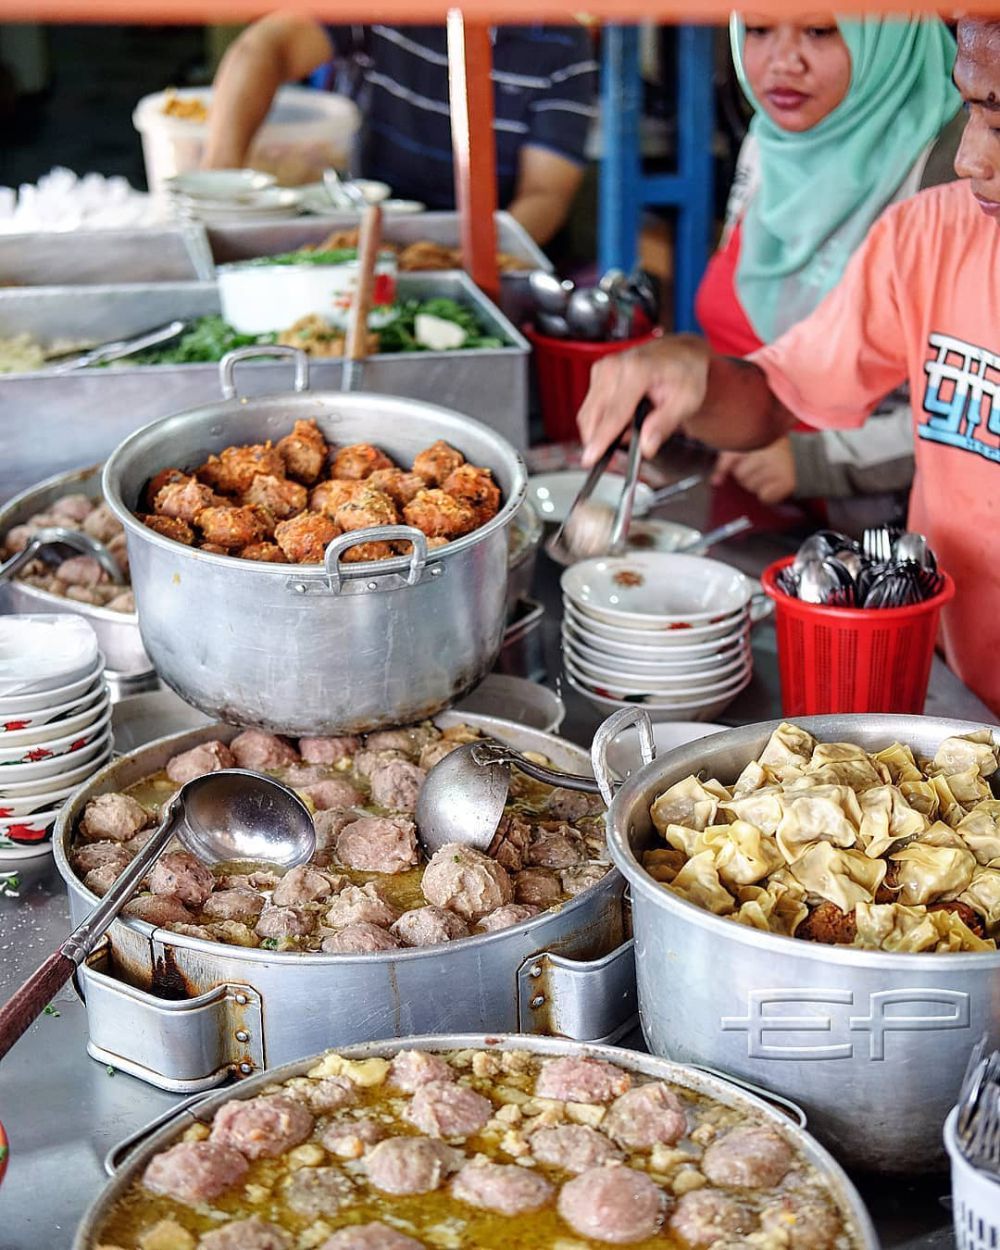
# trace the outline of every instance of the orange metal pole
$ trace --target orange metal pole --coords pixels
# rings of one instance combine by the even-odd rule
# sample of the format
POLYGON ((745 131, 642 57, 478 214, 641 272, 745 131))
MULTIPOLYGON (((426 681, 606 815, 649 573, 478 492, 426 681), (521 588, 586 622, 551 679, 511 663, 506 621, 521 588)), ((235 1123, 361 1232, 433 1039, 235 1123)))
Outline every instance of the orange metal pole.
POLYGON ((494 213, 497 206, 496 153, 493 130, 492 52, 489 27, 485 24, 468 22, 460 10, 450 10, 447 19, 450 106, 456 193, 464 267, 479 287, 494 299, 499 293, 494 213))

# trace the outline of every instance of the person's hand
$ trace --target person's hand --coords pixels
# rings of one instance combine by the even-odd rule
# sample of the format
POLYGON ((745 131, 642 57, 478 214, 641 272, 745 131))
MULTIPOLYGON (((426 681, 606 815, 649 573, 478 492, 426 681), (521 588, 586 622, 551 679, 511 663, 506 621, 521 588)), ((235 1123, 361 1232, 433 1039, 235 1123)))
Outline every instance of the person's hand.
POLYGON ((577 422, 584 448, 582 462, 585 467, 593 465, 618 434, 630 424, 635 408, 643 398, 648 398, 652 406, 641 431, 641 451, 644 458, 651 458, 667 438, 700 409, 706 395, 710 350, 704 340, 692 335, 661 338, 633 350, 604 357, 593 366, 588 393, 578 415, 577 422))
POLYGON ((794 493, 796 482, 794 459, 790 439, 786 436, 759 450, 748 452, 722 452, 718 458, 711 480, 711 485, 718 486, 730 475, 740 486, 755 495, 764 505, 773 505, 782 502, 794 493))

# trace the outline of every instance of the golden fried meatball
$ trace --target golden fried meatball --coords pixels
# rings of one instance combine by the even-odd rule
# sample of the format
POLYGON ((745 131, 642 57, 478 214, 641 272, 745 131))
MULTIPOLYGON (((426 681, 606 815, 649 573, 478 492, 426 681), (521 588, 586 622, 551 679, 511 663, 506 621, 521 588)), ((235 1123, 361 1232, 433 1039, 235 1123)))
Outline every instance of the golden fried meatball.
POLYGON ((388 495, 378 489, 364 489, 355 493, 352 498, 341 504, 336 511, 335 520, 342 530, 347 531, 397 523, 398 515, 395 504, 388 495))
POLYGON ((300 420, 295 421, 292 432, 278 441, 276 448, 284 463, 288 476, 308 485, 317 481, 325 468, 329 452, 327 441, 314 420, 300 420))
POLYGON ((796 927, 794 937, 826 944, 838 944, 851 945, 857 934, 855 912, 844 912, 833 903, 828 901, 824 901, 811 909, 809 913, 796 927))
POLYGON ((432 446, 418 453, 414 460, 413 471, 431 486, 439 486, 456 469, 466 462, 461 453, 442 440, 437 440, 432 446))
POLYGON ((217 544, 205 542, 201 542, 198 546, 200 550, 213 554, 224 555, 230 555, 228 549, 217 544))
POLYGON ((250 489, 242 496, 242 503, 262 506, 277 520, 284 520, 304 510, 307 505, 308 493, 305 486, 285 478, 280 478, 269 475, 257 475, 253 480, 250 489))
POLYGON ((262 444, 229 447, 223 450, 219 456, 212 455, 197 471, 198 478, 222 494, 241 496, 249 490, 256 475, 269 475, 281 478, 285 476, 284 460, 269 441, 262 444))
POLYGON ((242 548, 261 541, 266 537, 267 527, 262 521, 258 509, 252 506, 236 507, 210 507, 203 510, 197 515, 196 524, 202 533, 204 541, 229 549, 242 548))
POLYGON ((309 494, 309 506, 312 510, 322 512, 333 519, 338 508, 365 487, 364 480, 349 481, 345 480, 321 481, 309 494))
POLYGON ((388 469, 394 467, 393 462, 379 449, 368 444, 355 444, 340 449, 335 455, 331 472, 331 478, 346 480, 358 480, 366 478, 373 472, 380 469, 388 469))
POLYGON ((361 543, 347 550, 341 558, 344 563, 355 563, 375 561, 390 558, 395 554, 393 544, 379 541, 361 543))
POLYGON ((191 526, 179 518, 155 515, 147 515, 139 514, 138 518, 145 526, 166 537, 186 545, 194 545, 194 534, 191 526))
POLYGON ((376 470, 366 480, 366 484, 386 493, 400 509, 415 498, 419 491, 426 488, 426 482, 418 474, 404 471, 398 468, 376 470))
POLYGON ((983 918, 969 905, 959 900, 948 900, 927 905, 927 912, 944 911, 953 913, 977 936, 984 939, 988 936, 983 918))
POLYGON ((326 547, 341 532, 338 526, 325 514, 313 511, 306 511, 278 524, 275 531, 276 542, 290 562, 309 564, 322 562, 326 547))
POLYGON ((164 487, 170 484, 195 480, 192 475, 185 473, 178 468, 172 467, 163 470, 156 474, 149 482, 144 493, 143 501, 147 511, 153 512, 156 497, 164 487))
POLYGON ((154 511, 159 515, 182 519, 189 524, 193 524, 199 512, 207 508, 221 506, 228 506, 227 502, 219 496, 209 487, 191 478, 167 484, 157 493, 154 504, 154 511))
POLYGON ((235 553, 239 558, 253 560, 260 562, 288 563, 288 559, 282 550, 276 543, 265 541, 252 544, 235 553))
POLYGON ((429 537, 455 538, 468 533, 476 528, 476 517, 472 508, 462 500, 455 498, 439 489, 429 489, 420 492, 413 501, 404 508, 404 518, 407 523, 421 530, 429 537))
POLYGON ((446 479, 442 487, 445 492, 469 504, 475 513, 477 527, 483 525, 497 514, 500 504, 501 492, 494 482, 490 469, 465 464, 453 471, 446 479))

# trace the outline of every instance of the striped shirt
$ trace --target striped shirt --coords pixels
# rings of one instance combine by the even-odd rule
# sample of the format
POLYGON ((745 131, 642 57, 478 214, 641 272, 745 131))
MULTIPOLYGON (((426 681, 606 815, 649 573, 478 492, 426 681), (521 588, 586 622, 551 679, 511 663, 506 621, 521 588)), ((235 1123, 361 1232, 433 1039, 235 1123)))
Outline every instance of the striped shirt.
MULTIPOLYGON (((353 87, 364 116, 359 168, 363 176, 388 182, 397 197, 418 199, 433 209, 454 208, 453 165, 449 107, 447 41, 444 26, 408 26, 400 28, 378 25, 330 29, 339 57, 352 52, 351 63, 358 78, 353 87)), ((515 194, 520 149, 525 145, 545 149, 583 165, 586 140, 595 109, 597 69, 589 34, 580 26, 498 27, 493 38, 494 125, 499 203, 506 206, 515 194)))

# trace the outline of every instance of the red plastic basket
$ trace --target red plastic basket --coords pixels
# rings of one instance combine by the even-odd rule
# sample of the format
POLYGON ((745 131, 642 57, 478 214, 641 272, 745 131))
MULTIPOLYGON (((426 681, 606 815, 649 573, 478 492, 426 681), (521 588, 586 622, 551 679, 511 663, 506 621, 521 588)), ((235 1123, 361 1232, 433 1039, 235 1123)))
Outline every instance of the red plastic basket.
POLYGON ((659 332, 651 331, 632 339, 601 342, 589 342, 559 339, 540 334, 530 327, 525 327, 523 331, 533 348, 543 425, 546 438, 554 442, 577 441, 576 417, 589 388, 591 368, 596 361, 604 357, 634 348, 650 341, 659 332))
POLYGON ((792 556, 773 563, 761 574, 763 589, 774 601, 783 714, 788 717, 817 714, 874 712, 921 713, 924 708, 941 607, 953 598, 956 586, 947 573, 941 593, 919 604, 898 608, 874 609, 835 608, 805 603, 782 592, 775 583, 777 574, 794 561, 792 556))

